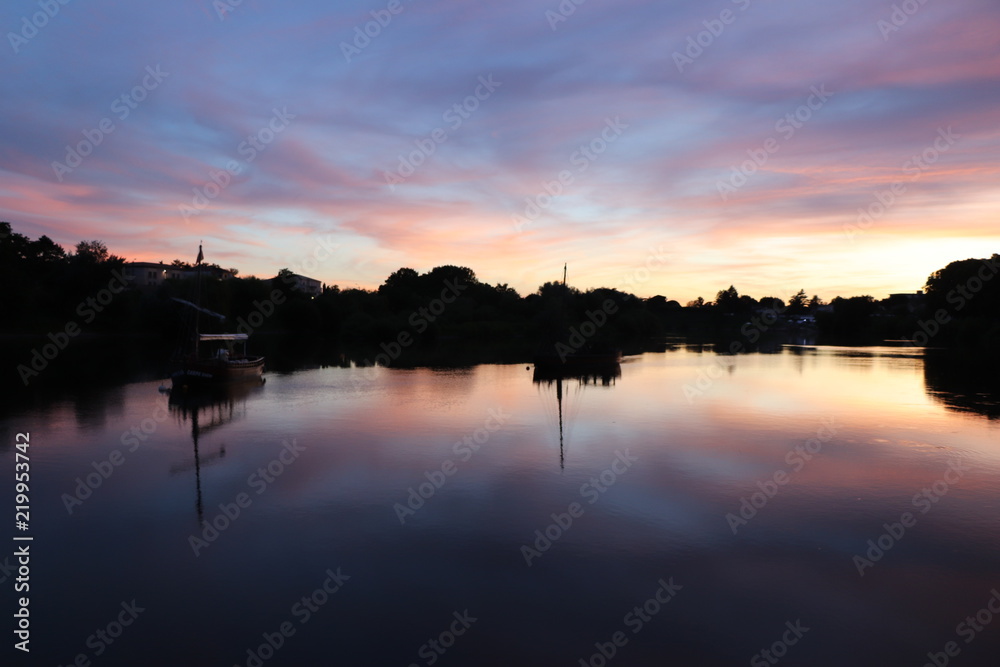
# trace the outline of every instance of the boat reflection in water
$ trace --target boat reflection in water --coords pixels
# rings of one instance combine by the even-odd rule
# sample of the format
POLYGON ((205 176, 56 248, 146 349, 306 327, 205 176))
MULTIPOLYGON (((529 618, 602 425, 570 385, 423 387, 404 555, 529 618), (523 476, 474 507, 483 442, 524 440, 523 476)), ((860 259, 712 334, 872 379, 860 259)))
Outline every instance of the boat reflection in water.
POLYGON ((606 387, 612 387, 621 374, 620 354, 610 358, 593 358, 585 360, 580 359, 568 364, 556 364, 535 365, 532 380, 534 384, 555 388, 558 418, 560 469, 565 468, 564 433, 564 413, 563 409, 564 395, 575 382, 577 394, 588 385, 606 387))
POLYGON ((263 382, 241 382, 206 386, 195 388, 184 388, 177 386, 171 389, 168 404, 170 410, 180 424, 190 420, 194 458, 174 465, 170 469, 170 474, 179 474, 194 470, 196 486, 196 507, 199 525, 204 524, 200 478, 201 466, 213 464, 226 456, 226 445, 222 441, 217 450, 202 454, 199 448, 199 439, 216 432, 225 426, 246 416, 247 399, 253 394, 261 391, 263 382))

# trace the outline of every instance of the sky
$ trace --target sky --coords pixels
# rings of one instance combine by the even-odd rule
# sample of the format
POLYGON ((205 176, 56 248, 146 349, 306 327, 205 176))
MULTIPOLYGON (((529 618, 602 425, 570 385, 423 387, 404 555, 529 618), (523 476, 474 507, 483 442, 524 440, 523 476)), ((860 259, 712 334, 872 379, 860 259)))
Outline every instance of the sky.
POLYGON ((424 272, 445 263, 471 267, 482 282, 510 284, 524 295, 567 272, 577 288, 614 287, 642 296, 662 295, 683 302, 735 285, 741 293, 787 297, 801 289, 823 298, 914 291, 949 261, 1000 253, 1000 6, 993 0, 844 0, 813 3, 755 0, 692 2, 550 0, 477 3, 436 0, 319 1, 192 0, 170 3, 123 3, 104 0, 6 0, 0 9, 0 110, 0 218, 31 239, 45 234, 68 249, 83 239, 98 239, 128 261, 193 261, 202 242, 206 261, 268 278, 284 267, 341 287, 374 288, 401 266, 424 272))

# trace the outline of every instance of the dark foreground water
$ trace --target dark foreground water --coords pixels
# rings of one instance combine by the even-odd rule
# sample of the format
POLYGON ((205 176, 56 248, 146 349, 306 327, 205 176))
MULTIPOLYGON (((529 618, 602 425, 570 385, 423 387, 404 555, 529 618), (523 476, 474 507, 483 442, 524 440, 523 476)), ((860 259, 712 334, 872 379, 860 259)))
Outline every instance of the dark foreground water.
POLYGON ((10 514, 3 562, 5 665, 567 665, 995 665, 1000 651, 1000 435, 993 373, 970 378, 943 359, 928 366, 918 352, 896 349, 790 348, 779 354, 730 357, 684 348, 626 359, 617 378, 536 382, 524 365, 442 370, 332 367, 269 375, 264 386, 219 396, 172 398, 154 381, 86 391, 18 411, 1 420, 4 479, 14 476, 17 433, 30 433, 30 527, 15 529, 13 492, 3 494, 10 514), (14 650, 16 548, 30 543, 30 657, 14 650))

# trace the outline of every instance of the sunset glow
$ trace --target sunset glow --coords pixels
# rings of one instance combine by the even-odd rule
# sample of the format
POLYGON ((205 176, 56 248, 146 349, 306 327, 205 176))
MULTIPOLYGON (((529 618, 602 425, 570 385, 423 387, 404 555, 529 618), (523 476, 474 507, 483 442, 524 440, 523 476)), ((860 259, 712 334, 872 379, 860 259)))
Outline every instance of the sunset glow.
POLYGON ((914 13, 894 15, 892 2, 851 1, 804 6, 743 0, 705 4, 508 2, 469 5, 435 0, 352 3, 199 2, 125 5, 103 1, 64 4, 42 23, 37 2, 7 2, 0 13, 7 43, 0 89, 5 122, 0 137, 0 218, 31 239, 45 234, 68 249, 82 239, 101 239, 113 253, 136 261, 194 260, 201 241, 208 261, 266 278, 285 267, 340 287, 374 287, 403 265, 423 272, 444 263, 469 266, 484 283, 508 283, 523 294, 561 276, 564 261, 574 287, 616 287, 643 296, 661 294, 684 303, 734 284, 743 294, 788 297, 800 288, 823 297, 918 291, 930 273, 954 260, 988 256, 1000 249, 997 145, 1000 138, 1000 8, 990 0, 914 3, 914 13))

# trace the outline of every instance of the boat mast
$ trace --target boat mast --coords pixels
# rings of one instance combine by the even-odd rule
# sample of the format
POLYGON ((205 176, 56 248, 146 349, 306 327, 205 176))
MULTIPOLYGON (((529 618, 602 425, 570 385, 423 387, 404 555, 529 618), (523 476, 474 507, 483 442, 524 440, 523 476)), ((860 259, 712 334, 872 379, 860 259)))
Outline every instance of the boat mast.
POLYGON ((195 321, 193 347, 193 354, 194 358, 198 358, 199 347, 200 325, 201 291, 201 265, 203 258, 202 243, 200 240, 198 255, 196 261, 197 274, 196 289, 196 304, 198 307, 195 314, 195 321))

